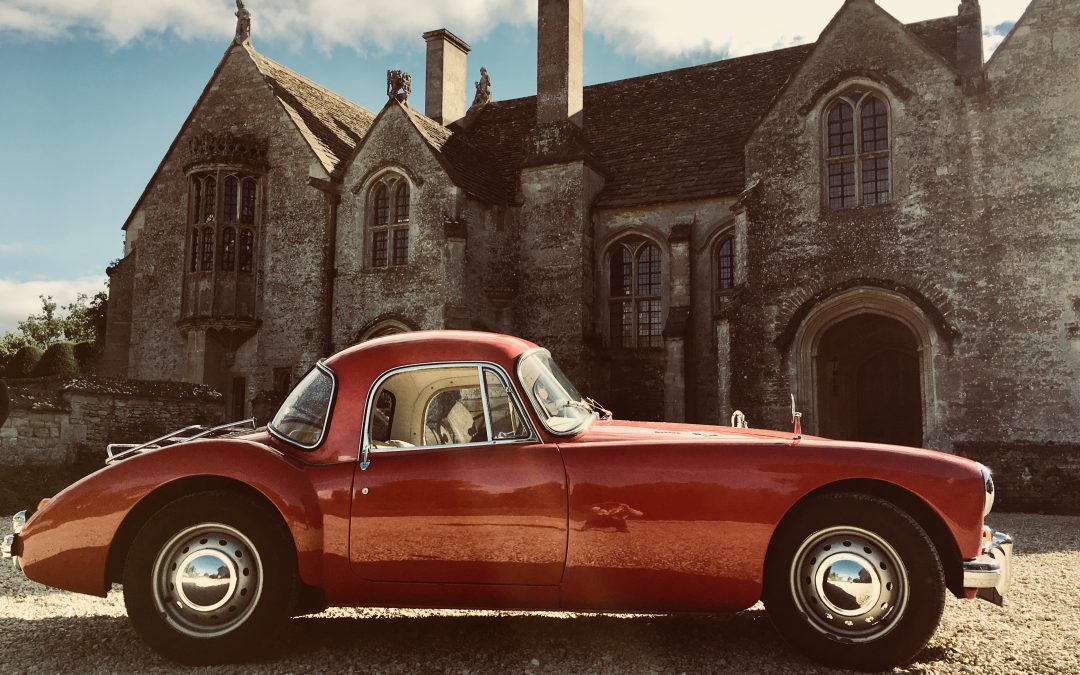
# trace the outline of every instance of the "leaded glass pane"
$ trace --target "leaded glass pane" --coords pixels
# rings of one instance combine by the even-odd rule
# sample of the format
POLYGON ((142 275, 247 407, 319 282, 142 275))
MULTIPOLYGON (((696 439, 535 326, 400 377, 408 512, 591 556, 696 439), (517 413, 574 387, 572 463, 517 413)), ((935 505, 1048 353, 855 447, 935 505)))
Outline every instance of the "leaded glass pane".
POLYGON ((661 291, 661 259, 659 250, 655 245, 647 244, 640 250, 638 258, 637 281, 637 295, 642 296, 659 296, 661 291))
POLYGON ((610 275, 610 293, 612 297, 632 295, 633 283, 633 260, 631 251, 624 245, 619 247, 612 253, 610 275))
POLYGON ((192 231, 191 248, 191 253, 190 270, 193 272, 198 271, 200 250, 199 243, 199 229, 195 227, 192 231))
POLYGON ((387 231, 379 231, 372 234, 372 265, 375 267, 385 267, 387 264, 387 231))
POLYGON ((862 153, 889 149, 888 126, 888 118, 886 106, 880 99, 870 98, 863 106, 861 112, 861 131, 862 153))
POLYGON ((236 233, 235 229, 231 227, 226 227, 223 232, 222 261, 222 269, 226 271, 231 271, 234 269, 236 260, 236 233))
POLYGON ((213 221, 216 207, 216 180, 212 177, 205 178, 204 189, 204 199, 202 215, 203 222, 208 222, 213 221))
POLYGON ((661 324, 661 313, 660 300, 655 299, 638 301, 638 347, 662 347, 661 324))
POLYGON ((201 269, 205 271, 209 271, 213 269, 214 242, 214 230, 210 227, 204 227, 202 234, 202 258, 201 269))
POLYGON ((373 223, 377 226, 389 224, 389 199, 387 193, 386 185, 379 184, 376 188, 374 196, 375 215, 373 223))
POLYGON ((855 162, 841 162, 829 165, 828 171, 829 189, 829 204, 831 208, 848 208, 856 205, 855 184, 855 162))
POLYGON ((223 209, 223 221, 229 223, 236 222, 237 218, 238 190, 239 185, 237 180, 234 176, 229 176, 224 180, 223 209))
POLYGON ((245 228, 240 232, 239 263, 240 272, 252 273, 253 265, 253 231, 245 228))
POLYGON ((846 103, 840 102, 830 112, 828 118, 828 157, 846 156, 854 153, 854 137, 853 114, 851 106, 846 103))
POLYGON ((718 249, 717 267, 718 275, 718 290, 731 290, 734 286, 734 260, 733 239, 729 237, 722 243, 718 249))
POLYGON ((408 256, 408 230, 403 228, 393 230, 392 247, 392 264, 396 266, 406 264, 408 256))
POLYGON ((884 204, 889 202, 889 159, 885 157, 862 160, 862 188, 864 205, 884 204))
POLYGON ((395 192, 395 212, 394 223, 400 223, 408 222, 410 217, 409 210, 409 184, 402 182, 395 192))
POLYGON ((242 187, 240 221, 244 224, 255 224, 256 180, 249 178, 242 181, 242 187))

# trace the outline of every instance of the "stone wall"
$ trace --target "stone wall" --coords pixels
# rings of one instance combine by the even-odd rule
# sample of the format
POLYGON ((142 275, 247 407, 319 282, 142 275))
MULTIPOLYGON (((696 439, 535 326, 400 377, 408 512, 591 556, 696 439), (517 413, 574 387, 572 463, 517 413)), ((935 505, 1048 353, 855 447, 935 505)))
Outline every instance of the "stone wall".
POLYGON ((130 443, 143 442, 188 425, 220 423, 223 418, 223 396, 209 387, 172 382, 136 381, 87 376, 8 380, 11 398, 10 415, 0 428, 0 466, 39 465, 54 465, 74 462, 82 456, 99 456, 104 462, 106 445, 110 443, 130 443))

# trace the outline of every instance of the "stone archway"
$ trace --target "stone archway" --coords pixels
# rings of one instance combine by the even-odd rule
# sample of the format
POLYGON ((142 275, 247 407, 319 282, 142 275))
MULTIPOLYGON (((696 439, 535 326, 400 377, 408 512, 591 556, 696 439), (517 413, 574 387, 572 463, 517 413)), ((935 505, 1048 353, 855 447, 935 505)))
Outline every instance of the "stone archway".
POLYGON ((919 374, 918 344, 913 333, 897 319, 873 313, 863 313, 841 320, 824 331, 818 344, 816 360, 816 394, 822 435, 834 438, 918 446, 922 446, 921 384, 919 374))
POLYGON ((412 331, 414 329, 401 320, 393 319, 387 319, 379 321, 362 332, 358 338, 357 342, 363 342, 374 338, 412 331))
POLYGON ((807 413, 807 431, 836 438, 923 446, 936 438, 934 359, 937 351, 938 337, 923 311, 907 297, 896 292, 874 287, 857 287, 843 291, 821 302, 807 313, 795 336, 793 357, 789 365, 793 381, 797 382, 798 399, 807 413))

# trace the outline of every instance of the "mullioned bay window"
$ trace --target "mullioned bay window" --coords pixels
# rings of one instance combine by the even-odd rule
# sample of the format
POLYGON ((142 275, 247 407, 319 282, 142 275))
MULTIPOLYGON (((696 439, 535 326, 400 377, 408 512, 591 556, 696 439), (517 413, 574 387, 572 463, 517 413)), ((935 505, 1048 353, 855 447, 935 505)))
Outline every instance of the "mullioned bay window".
POLYGON ((189 272, 209 272, 214 271, 250 273, 254 271, 254 229, 259 225, 257 203, 260 186, 259 176, 218 170, 195 173, 190 176, 189 205, 190 239, 189 272))

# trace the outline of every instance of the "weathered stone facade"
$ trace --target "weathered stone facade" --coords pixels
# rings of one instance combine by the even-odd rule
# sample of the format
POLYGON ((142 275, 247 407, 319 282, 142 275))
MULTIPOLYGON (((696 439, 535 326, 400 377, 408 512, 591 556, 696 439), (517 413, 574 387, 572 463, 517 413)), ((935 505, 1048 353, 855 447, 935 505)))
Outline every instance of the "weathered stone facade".
POLYGON ((252 399, 283 390, 320 356, 394 329, 469 328, 515 333, 550 347, 574 378, 621 416, 725 423, 737 407, 757 426, 787 427, 791 392, 799 399, 808 432, 914 444, 956 451, 993 445, 997 454, 1075 439, 1080 398, 1080 106, 1080 4, 1067 0, 1035 0, 991 60, 983 65, 978 2, 964 2, 955 16, 903 26, 871 0, 847 0, 815 44, 582 88, 581 0, 540 0, 538 97, 489 102, 487 89, 465 113, 467 43, 443 29, 424 34, 429 57, 426 116, 415 110, 397 84, 376 116, 257 54, 244 33, 229 49, 126 224, 125 258, 113 269, 106 366, 118 376, 203 382, 223 390, 234 418, 249 412, 252 399), (243 187, 207 205, 206 178, 251 180, 258 206, 246 217, 243 187), (228 227, 256 233, 247 268, 228 256, 244 255, 228 227))
POLYGON ((0 466, 71 464, 83 454, 91 454, 104 462, 106 446, 111 443, 139 443, 193 424, 211 424, 220 422, 224 412, 222 395, 207 386, 175 382, 137 382, 89 376, 66 376, 24 380, 10 380, 11 406, 8 418, 0 426, 0 466))

